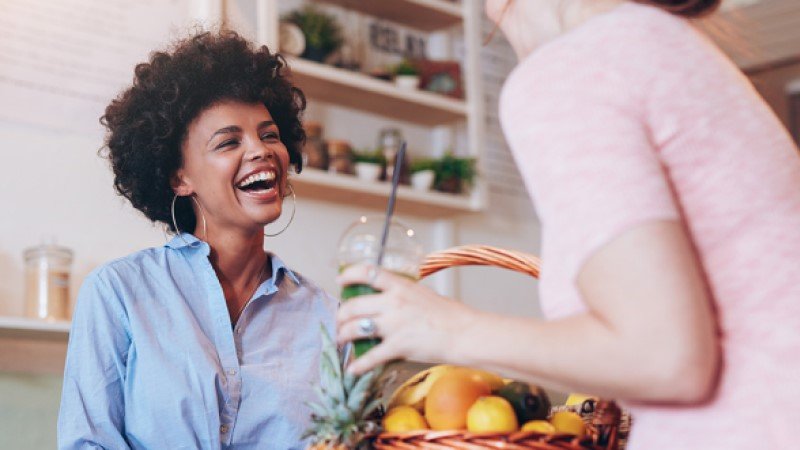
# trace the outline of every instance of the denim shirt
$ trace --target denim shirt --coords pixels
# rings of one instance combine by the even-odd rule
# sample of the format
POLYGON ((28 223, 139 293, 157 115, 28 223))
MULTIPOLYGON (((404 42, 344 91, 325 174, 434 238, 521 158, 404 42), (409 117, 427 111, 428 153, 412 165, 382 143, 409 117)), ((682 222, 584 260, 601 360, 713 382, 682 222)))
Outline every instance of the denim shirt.
POLYGON ((221 285, 209 261, 210 246, 185 232, 163 247, 144 250, 102 266, 87 277, 79 293, 70 334, 58 426, 58 449, 71 449, 302 449, 301 436, 310 422, 310 411, 305 403, 314 399, 313 386, 319 379, 320 323, 332 331, 337 301, 298 274, 288 269, 278 257, 271 255, 272 276, 260 285, 232 327, 221 285))

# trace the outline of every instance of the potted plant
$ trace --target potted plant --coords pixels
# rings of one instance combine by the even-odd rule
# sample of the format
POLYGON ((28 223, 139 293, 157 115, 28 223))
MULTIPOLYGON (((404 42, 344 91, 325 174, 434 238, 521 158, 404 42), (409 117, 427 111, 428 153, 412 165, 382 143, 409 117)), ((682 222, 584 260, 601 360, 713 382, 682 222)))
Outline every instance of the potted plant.
POLYGON ((385 163, 385 158, 380 150, 361 150, 353 152, 353 158, 356 174, 360 179, 370 181, 375 181, 379 179, 385 163))
POLYGON ((411 178, 411 184, 413 189, 421 191, 428 191, 432 189, 436 174, 436 160, 430 158, 414 159, 410 164, 411 178))
POLYGON ((414 90, 418 88, 420 79, 418 68, 410 61, 404 58, 394 69, 394 80, 396 85, 402 89, 414 90))
POLYGON ((463 192, 465 188, 472 185, 477 172, 475 166, 476 162, 474 158, 463 158, 452 155, 452 153, 447 153, 443 157, 436 161, 435 172, 436 170, 435 188, 441 192, 454 193, 459 193, 463 192))
POLYGON ((284 17, 284 21, 297 25, 303 33, 305 40, 305 48, 301 57, 315 61, 322 62, 332 53, 339 49, 343 43, 342 31, 340 26, 334 17, 319 10, 312 5, 308 5, 301 9, 293 11, 284 17))

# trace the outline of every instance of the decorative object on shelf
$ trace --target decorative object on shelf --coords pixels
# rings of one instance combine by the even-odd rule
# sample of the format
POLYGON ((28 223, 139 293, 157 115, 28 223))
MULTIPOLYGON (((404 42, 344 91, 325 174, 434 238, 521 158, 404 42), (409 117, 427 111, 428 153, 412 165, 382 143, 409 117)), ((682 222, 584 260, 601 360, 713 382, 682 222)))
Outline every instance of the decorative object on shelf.
POLYGON ((279 32, 280 52, 294 56, 300 56, 304 51, 306 47, 306 40, 302 30, 296 24, 288 22, 281 22, 279 26, 279 32))
POLYGON ((69 297, 70 269, 74 253, 69 249, 52 243, 29 248, 24 251, 26 285, 25 298, 25 316, 33 318, 52 321, 70 319, 69 297))
MULTIPOLYGON (((392 180, 395 163, 395 158, 403 140, 403 136, 399 129, 393 128, 387 128, 381 130, 379 134, 378 147, 383 154, 385 161, 384 169, 381 180, 392 180)), ((406 155, 401 165, 400 183, 407 185, 410 183, 409 163, 406 155)))
POLYGON ((369 71, 368 75, 374 78, 380 79, 386 81, 392 81, 393 77, 392 71, 386 68, 377 67, 369 71))
POLYGON ((429 191, 433 188, 433 184, 435 180, 436 174, 435 170, 436 166, 436 160, 430 158, 414 159, 410 164, 411 178, 411 184, 414 189, 420 191, 429 191))
POLYGON ((353 158, 356 174, 360 179, 368 181, 375 181, 379 180, 385 163, 385 158, 380 150, 367 150, 363 151, 353 151, 353 158))
POLYGON ((463 99, 463 88, 461 80, 461 68, 458 61, 416 60, 415 64, 419 71, 420 75, 420 86, 422 90, 433 92, 459 99, 463 99))
POLYGON ((340 48, 343 43, 342 31, 340 26, 334 17, 321 11, 313 5, 308 5, 303 8, 290 13, 283 19, 287 22, 297 25, 302 31, 305 38, 305 48, 300 57, 319 62, 323 62, 334 52, 340 48))
POLYGON ((350 44, 344 43, 339 51, 339 55, 335 63, 335 67, 355 72, 359 72, 361 68, 361 65, 355 57, 353 48, 350 44))
POLYGON ((327 170, 329 165, 329 155, 322 137, 322 126, 319 122, 309 121, 304 123, 307 138, 302 150, 303 166, 323 170, 327 170))
POLYGON ((477 161, 473 158, 463 158, 447 153, 443 157, 436 161, 435 168, 436 175, 435 188, 442 192, 452 193, 457 194, 462 193, 465 189, 473 184, 476 173, 475 165, 477 161))
POLYGON ((394 81, 396 85, 402 89, 411 90, 416 90, 419 86, 420 82, 419 69, 409 60, 405 59, 394 68, 394 81))
POLYGON ((328 171, 332 173, 352 175, 354 174, 353 160, 353 154, 349 142, 342 140, 328 140, 327 145, 329 160, 328 171))

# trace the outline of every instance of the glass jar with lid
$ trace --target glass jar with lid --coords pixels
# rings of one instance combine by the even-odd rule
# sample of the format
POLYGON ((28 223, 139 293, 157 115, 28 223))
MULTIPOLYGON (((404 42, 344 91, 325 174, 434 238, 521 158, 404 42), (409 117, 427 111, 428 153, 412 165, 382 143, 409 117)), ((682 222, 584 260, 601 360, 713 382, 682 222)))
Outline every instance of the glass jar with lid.
POLYGON ((69 291, 71 266, 73 258, 73 253, 70 249, 52 244, 44 244, 24 250, 25 270, 25 316, 32 318, 54 321, 70 319, 69 291))

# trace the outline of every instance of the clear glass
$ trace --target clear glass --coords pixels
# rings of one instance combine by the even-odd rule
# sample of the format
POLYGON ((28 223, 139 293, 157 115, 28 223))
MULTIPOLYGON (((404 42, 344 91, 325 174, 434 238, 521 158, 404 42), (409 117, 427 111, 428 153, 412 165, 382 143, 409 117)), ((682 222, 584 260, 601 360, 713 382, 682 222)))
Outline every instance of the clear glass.
POLYGON ((33 318, 53 321, 70 319, 69 290, 71 266, 73 255, 72 251, 66 248, 54 245, 41 245, 24 251, 26 285, 25 298, 25 316, 33 318))
MULTIPOLYGON (((361 263, 376 264, 384 225, 385 216, 362 216, 345 231, 339 241, 337 260, 340 272, 352 265, 361 263)), ((418 279, 419 265, 422 259, 423 251, 421 244, 417 240, 414 230, 393 219, 390 226, 381 267, 394 273, 414 280, 418 279)), ((354 297, 379 292, 370 285, 358 284, 343 287, 341 297, 344 302, 354 297)), ((354 353, 357 358, 379 343, 380 339, 365 339, 354 342, 354 353)))

